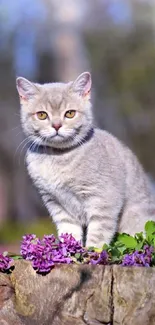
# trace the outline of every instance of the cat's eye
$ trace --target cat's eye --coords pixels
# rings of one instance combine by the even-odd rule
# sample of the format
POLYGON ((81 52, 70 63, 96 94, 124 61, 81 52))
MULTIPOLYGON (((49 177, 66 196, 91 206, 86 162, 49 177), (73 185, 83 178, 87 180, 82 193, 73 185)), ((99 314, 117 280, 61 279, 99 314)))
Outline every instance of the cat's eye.
POLYGON ((69 110, 65 113, 65 117, 69 118, 73 118, 75 116, 76 112, 75 110, 69 110))
POLYGON ((43 111, 40 111, 36 113, 38 119, 43 120, 47 119, 48 115, 47 113, 43 111))

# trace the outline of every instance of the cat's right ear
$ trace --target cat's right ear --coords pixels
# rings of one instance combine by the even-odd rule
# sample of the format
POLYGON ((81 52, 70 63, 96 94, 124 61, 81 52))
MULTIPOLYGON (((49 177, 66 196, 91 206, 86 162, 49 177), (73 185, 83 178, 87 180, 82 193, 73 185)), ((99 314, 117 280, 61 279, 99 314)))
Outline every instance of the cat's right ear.
POLYGON ((25 78, 21 77, 18 77, 16 80, 16 85, 19 95, 20 99, 26 101, 27 101, 33 97, 38 91, 38 89, 35 84, 34 84, 25 78))
POLYGON ((73 82, 72 87, 73 91, 77 93, 79 95, 83 97, 89 96, 90 94, 92 82, 91 79, 91 74, 89 72, 85 72, 81 74, 80 74, 77 79, 73 82))

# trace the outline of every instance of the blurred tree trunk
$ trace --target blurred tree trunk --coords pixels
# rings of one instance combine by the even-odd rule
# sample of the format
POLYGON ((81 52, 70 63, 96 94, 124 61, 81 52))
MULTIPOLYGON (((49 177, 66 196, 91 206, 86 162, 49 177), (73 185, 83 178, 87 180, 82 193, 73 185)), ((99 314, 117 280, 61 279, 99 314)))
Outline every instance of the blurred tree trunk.
MULTIPOLYGON (((0 122, 0 225, 8 218, 20 222, 28 222, 40 214, 43 215, 46 211, 37 199, 36 190, 33 188, 32 183, 29 179, 24 162, 26 150, 26 146, 24 150, 24 147, 26 142, 20 125, 19 113, 19 104, 17 94, 15 91, 15 78, 10 77, 11 81, 11 85, 7 80, 0 80, 0 85, 2 93, 0 100, 0 106, 3 113, 0 122)), ((7 75, 7 70, 5 72, 7 75)))
POLYGON ((52 12, 53 20, 50 25, 51 41, 50 39, 52 53, 54 53, 55 59, 55 72, 58 81, 65 81, 74 80, 78 75, 84 71, 89 70, 90 64, 84 40, 83 35, 83 26, 85 18, 86 7, 87 5, 84 0, 83 1, 79 0, 80 1, 68 0, 66 3, 66 0, 51 0, 48 1, 49 11, 52 12))

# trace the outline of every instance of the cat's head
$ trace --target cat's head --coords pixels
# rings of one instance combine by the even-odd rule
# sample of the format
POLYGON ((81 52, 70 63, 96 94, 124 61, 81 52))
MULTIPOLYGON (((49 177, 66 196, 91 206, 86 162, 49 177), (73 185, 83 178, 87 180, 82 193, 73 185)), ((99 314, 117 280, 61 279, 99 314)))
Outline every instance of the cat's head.
POLYGON ((83 139, 85 138, 92 127, 92 112, 90 100, 91 80, 91 76, 89 72, 83 72, 74 82, 64 83, 52 83, 40 85, 40 84, 33 83, 24 78, 20 77, 17 78, 17 89, 19 94, 21 106, 21 119, 23 128, 25 133, 35 144, 46 145, 56 148, 67 148, 82 143, 83 139))

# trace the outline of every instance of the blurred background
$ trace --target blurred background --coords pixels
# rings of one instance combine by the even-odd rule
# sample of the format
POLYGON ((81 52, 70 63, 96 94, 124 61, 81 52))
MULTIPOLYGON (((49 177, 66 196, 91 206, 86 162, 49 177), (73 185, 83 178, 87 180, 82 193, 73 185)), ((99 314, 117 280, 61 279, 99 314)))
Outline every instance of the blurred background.
POLYGON ((77 0, 0 0, 0 108, 1 112, 0 125, 0 251, 7 250, 18 251, 21 236, 26 233, 34 233, 41 236, 56 231, 51 222, 39 196, 28 177, 24 160, 25 156, 25 139, 20 126, 19 102, 15 86, 15 76, 22 76, 36 82, 65 81, 73 80, 83 71, 90 70, 93 78, 93 91, 94 113, 96 122, 100 127, 109 131, 122 140, 136 153, 154 184, 155 174, 155 38, 155 0, 77 0))

